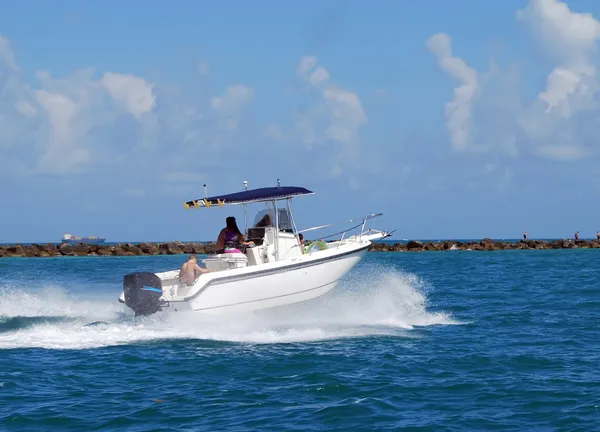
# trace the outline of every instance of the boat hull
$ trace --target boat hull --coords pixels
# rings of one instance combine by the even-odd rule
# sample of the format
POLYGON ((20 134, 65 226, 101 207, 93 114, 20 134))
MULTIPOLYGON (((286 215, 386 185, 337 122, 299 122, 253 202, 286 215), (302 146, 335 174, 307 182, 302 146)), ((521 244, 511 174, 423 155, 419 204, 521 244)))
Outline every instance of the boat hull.
POLYGON ((317 261, 301 262, 278 268, 259 271, 253 274, 241 276, 233 276, 207 284, 199 293, 186 299, 190 309, 197 311, 211 312, 249 310, 255 310, 282 306, 314 299, 327 293, 337 286, 339 280, 359 262, 367 251, 367 247, 317 261))
MULTIPOLYGON (((253 268, 249 267, 201 275, 192 288, 182 288, 171 282, 178 272, 174 271, 159 274, 163 282, 164 298, 167 302, 163 312, 192 311, 209 314, 260 310, 279 307, 311 300, 326 294, 337 286, 341 278, 359 263, 368 249, 369 241, 336 250, 328 250, 315 253, 313 257, 308 256, 285 263, 280 262, 253 268)), ((119 299, 124 304, 124 292, 119 299)))

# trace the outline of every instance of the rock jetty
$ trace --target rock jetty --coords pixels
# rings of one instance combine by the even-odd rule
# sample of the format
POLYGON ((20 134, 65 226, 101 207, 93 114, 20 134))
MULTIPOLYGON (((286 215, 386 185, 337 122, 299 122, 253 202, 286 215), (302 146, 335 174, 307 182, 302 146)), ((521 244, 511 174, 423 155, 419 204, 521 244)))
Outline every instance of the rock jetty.
POLYGON ((0 257, 45 257, 68 256, 133 256, 156 255, 166 255, 187 254, 191 253, 200 254, 208 254, 215 250, 215 243, 192 243, 168 242, 166 243, 139 243, 103 244, 56 244, 52 243, 44 244, 20 244, 0 246, 0 257))
POLYGON ((393 244, 377 242, 372 245, 369 250, 376 252, 398 252, 405 251, 412 252, 435 251, 453 251, 458 250, 481 251, 516 250, 548 250, 553 249, 600 248, 600 240, 581 240, 559 239, 550 241, 542 240, 523 240, 514 242, 494 240, 489 238, 486 238, 480 241, 472 241, 466 242, 447 240, 436 242, 423 242, 414 240, 402 243, 397 243, 393 244))
MULTIPOLYGON (((70 256, 132 256, 194 254, 207 254, 215 252, 215 243, 194 243, 169 242, 165 243, 143 243, 101 244, 97 245, 83 244, 70 245, 66 244, 19 244, 0 246, 0 257, 47 257, 70 256)), ((388 243, 376 242, 368 249, 373 252, 409 252, 469 250, 474 251, 527 250, 569 249, 580 248, 600 248, 600 240, 571 240, 567 239, 550 241, 538 240, 523 240, 516 242, 499 241, 487 238, 480 241, 463 242, 448 240, 436 242, 423 242, 414 240, 400 243, 388 243)))

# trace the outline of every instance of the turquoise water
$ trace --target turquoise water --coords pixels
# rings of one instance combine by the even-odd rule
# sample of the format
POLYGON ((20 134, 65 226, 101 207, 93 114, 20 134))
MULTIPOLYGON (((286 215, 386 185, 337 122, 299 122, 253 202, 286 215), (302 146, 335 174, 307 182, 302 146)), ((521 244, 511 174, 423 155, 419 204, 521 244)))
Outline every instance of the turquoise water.
POLYGON ((484 430, 600 430, 600 250, 552 250, 540 251, 370 253, 333 293, 319 300, 278 311, 209 319, 187 314, 132 319, 124 314, 116 300, 120 292, 122 275, 132 271, 160 271, 180 266, 182 256, 26 259, 0 259, 0 431, 129 431, 290 430, 307 431, 438 430, 461 431, 484 430))

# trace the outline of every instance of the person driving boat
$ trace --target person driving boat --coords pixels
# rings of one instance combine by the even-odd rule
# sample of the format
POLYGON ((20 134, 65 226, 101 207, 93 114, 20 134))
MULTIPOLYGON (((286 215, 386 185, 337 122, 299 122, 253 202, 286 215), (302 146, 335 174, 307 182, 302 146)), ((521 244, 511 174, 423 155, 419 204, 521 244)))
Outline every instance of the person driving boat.
POLYGON ((245 237, 240 231, 237 225, 235 217, 231 216, 226 218, 226 227, 222 229, 218 237, 216 248, 218 250, 222 250, 226 253, 242 253, 239 249, 242 246, 247 246, 254 245, 254 243, 250 241, 245 241, 245 237))

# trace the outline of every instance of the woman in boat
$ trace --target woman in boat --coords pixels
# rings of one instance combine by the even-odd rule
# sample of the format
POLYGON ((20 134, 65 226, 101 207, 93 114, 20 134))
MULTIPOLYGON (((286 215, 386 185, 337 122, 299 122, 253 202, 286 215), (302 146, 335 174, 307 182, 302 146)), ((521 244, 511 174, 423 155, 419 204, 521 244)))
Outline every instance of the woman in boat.
POLYGON ((245 237, 240 231, 234 217, 232 216, 226 218, 226 227, 222 229, 218 237, 216 248, 218 250, 222 250, 226 253, 242 253, 239 249, 242 246, 246 246, 253 245, 253 242, 245 241, 245 237))

